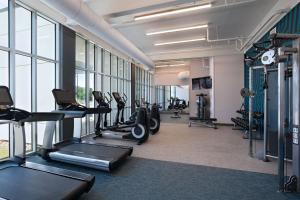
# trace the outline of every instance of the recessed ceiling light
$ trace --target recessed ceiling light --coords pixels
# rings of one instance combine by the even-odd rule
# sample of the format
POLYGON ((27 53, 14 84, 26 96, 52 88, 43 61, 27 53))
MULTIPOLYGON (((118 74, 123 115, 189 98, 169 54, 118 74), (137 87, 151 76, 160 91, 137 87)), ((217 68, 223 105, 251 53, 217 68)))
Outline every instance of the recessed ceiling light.
POLYGON ((173 44, 186 43, 198 41, 203 41, 207 39, 205 38, 197 38, 193 39, 185 40, 175 41, 169 42, 157 43, 153 44, 156 46, 169 45, 173 44))
POLYGON ((178 14, 182 13, 189 12, 202 9, 209 8, 213 5, 211 4, 201 4, 203 5, 199 5, 188 7, 176 9, 164 11, 162 12, 158 12, 150 14, 133 17, 135 21, 140 20, 155 18, 160 17, 171 15, 178 14))
POLYGON ((207 25, 198 25, 194 26, 187 27, 172 29, 159 31, 146 33, 146 35, 150 36, 151 35, 163 34, 168 33, 176 32, 185 31, 199 29, 206 28, 209 26, 207 25))

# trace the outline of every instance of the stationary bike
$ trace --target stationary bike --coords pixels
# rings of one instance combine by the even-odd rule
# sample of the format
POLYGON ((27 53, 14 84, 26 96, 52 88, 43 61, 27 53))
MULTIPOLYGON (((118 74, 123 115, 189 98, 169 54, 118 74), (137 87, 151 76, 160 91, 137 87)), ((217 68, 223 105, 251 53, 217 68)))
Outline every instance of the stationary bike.
MULTIPOLYGON (((108 126, 107 121, 107 114, 105 114, 103 128, 101 128, 102 118, 103 120, 103 114, 99 114, 98 117, 95 129, 96 136, 93 138, 101 137, 103 136, 102 131, 111 131, 114 133, 109 133, 113 138, 124 139, 134 140, 138 141, 138 144, 141 144, 147 141, 149 136, 149 123, 147 119, 147 113, 146 109, 140 109, 137 115, 135 122, 133 123, 120 122, 119 117, 120 119, 120 113, 123 118, 124 112, 125 104, 118 92, 112 92, 113 96, 117 103, 117 113, 114 122, 112 126, 108 126), (128 134, 120 134, 120 132, 126 133, 128 134)), ((94 97, 98 104, 98 107, 105 106, 109 108, 110 106, 109 104, 112 100, 112 98, 109 100, 102 92, 98 91, 93 91, 92 93, 94 97)))

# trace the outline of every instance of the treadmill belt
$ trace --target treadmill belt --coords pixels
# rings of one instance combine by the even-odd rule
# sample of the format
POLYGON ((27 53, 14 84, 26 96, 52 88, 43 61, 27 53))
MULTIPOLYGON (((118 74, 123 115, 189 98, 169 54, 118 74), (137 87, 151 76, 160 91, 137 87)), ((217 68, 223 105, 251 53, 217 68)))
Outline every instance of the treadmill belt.
POLYGON ((87 187, 87 183, 86 182, 64 177, 51 174, 41 171, 21 167, 17 167, 13 166, 15 167, 10 167, 0 170, 0 197, 5 198, 11 200, 41 200, 70 199, 74 199, 79 196, 86 191, 87 187))
POLYGON ((75 143, 74 143, 64 146, 60 146, 59 148, 59 152, 65 153, 76 154, 77 156, 81 155, 84 156, 91 158, 99 159, 112 162, 117 161, 125 157, 130 155, 132 150, 128 148, 117 147, 113 146, 109 146, 98 144, 75 143))

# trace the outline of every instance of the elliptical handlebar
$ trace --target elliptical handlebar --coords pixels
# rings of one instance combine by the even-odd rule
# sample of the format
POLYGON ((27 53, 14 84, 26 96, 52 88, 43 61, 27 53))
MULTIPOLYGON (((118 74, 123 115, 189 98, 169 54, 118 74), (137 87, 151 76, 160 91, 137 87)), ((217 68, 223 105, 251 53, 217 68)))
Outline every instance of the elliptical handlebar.
POLYGON ((109 105, 112 101, 112 96, 109 91, 108 93, 107 91, 108 96, 109 94, 109 100, 108 98, 105 94, 104 92, 104 97, 107 101, 107 102, 109 105))
POLYGON ((126 104, 126 103, 128 99, 127 95, 124 93, 123 94, 122 98, 125 104, 126 104))

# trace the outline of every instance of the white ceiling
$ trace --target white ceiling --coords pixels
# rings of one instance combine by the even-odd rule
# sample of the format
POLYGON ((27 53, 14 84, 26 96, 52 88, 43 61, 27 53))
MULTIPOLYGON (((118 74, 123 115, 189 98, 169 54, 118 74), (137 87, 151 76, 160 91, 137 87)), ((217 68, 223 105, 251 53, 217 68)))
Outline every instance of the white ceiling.
POLYGON ((258 25, 272 7, 276 4, 278 0, 202 0, 200 1, 192 0, 103 0, 85 0, 85 3, 97 14, 105 18, 107 22, 119 31, 147 55, 154 60, 157 55, 162 55, 171 54, 175 52, 183 52, 206 49, 214 50, 215 49, 236 49, 236 46, 241 44, 258 25), (134 21, 134 16, 182 7, 208 2, 212 2, 213 7, 188 13, 149 20, 134 21), (181 27, 185 27, 200 24, 209 24, 209 28, 175 33, 164 34, 160 35, 146 36, 145 33, 149 31, 156 31, 181 27), (153 46, 154 43, 198 38, 204 36, 210 41, 204 41, 181 44, 177 44, 162 46, 153 46))

